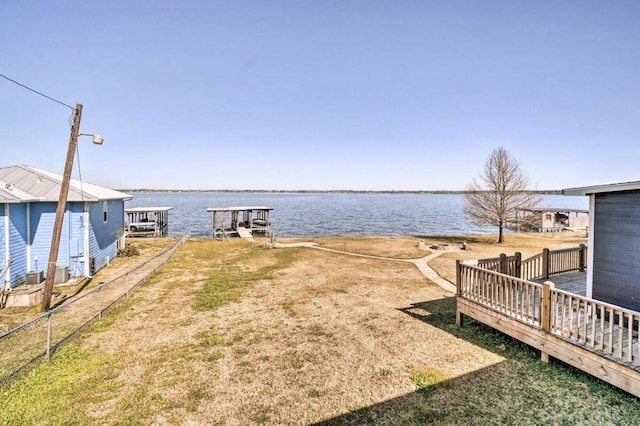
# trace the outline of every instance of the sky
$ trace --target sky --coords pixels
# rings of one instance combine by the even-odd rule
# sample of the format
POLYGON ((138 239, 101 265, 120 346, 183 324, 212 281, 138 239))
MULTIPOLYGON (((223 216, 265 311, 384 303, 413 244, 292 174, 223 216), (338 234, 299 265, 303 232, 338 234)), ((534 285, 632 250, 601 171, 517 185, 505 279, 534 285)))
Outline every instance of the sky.
POLYGON ((92 145, 90 137, 80 137, 73 177, 115 189, 404 190, 462 190, 479 176, 490 153, 503 146, 520 164, 533 189, 557 189, 640 180, 640 1, 412 1, 398 0, 186 1, 4 0, 0 2, 0 73, 62 103, 55 102, 0 77, 0 166, 23 164, 63 174, 74 105, 83 104, 81 133, 101 133, 104 145, 92 145))

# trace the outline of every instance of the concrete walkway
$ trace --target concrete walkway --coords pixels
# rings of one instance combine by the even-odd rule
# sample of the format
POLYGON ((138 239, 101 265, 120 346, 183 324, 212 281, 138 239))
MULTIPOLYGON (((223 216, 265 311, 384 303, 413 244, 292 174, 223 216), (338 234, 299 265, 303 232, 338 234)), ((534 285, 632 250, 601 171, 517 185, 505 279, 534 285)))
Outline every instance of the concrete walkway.
POLYGON ((297 243, 274 243, 273 248, 304 247, 353 256, 381 260, 401 262, 410 263, 414 264, 423 275, 444 289, 455 294, 456 289, 456 285, 439 276, 437 272, 428 265, 428 262, 442 254, 454 251, 460 251, 456 248, 449 248, 441 250, 435 250, 430 254, 422 258, 414 259, 402 259, 369 255, 355 253, 339 250, 321 247, 317 246, 317 244, 312 242, 301 242, 297 243))

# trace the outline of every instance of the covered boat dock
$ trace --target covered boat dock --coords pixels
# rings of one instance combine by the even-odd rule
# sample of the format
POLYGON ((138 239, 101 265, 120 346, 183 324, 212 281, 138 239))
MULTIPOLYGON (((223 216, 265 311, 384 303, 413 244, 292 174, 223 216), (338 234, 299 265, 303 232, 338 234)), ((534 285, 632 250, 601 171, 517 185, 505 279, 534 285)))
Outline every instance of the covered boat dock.
POLYGON ((269 216, 273 208, 266 206, 242 206, 240 207, 224 207, 208 208, 207 211, 212 213, 213 217, 213 237, 221 239, 232 237, 241 237, 248 238, 253 237, 256 233, 266 235, 270 233, 270 221, 269 216))
POLYGON ((540 208, 517 209, 515 223, 517 232, 553 232, 576 231, 584 231, 588 228, 589 220, 589 210, 572 208, 558 207, 538 207, 540 208))
POLYGON ((168 234, 168 213, 173 207, 139 207, 135 208, 125 209, 126 218, 125 227, 127 237, 166 237, 168 234))

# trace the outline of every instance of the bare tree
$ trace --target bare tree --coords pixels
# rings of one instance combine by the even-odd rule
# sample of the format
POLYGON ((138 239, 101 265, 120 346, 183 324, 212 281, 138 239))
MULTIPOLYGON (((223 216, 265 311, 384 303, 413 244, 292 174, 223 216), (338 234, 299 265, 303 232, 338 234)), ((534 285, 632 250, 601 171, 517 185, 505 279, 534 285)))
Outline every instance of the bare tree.
POLYGON ((522 171, 519 163, 505 148, 501 147, 492 152, 485 164, 484 171, 480 175, 479 181, 475 179, 467 188, 466 201, 464 212, 476 225, 485 226, 497 226, 499 230, 498 243, 504 243, 504 228, 514 223, 516 210, 526 208, 534 208, 539 202, 539 196, 529 189, 529 181, 522 171))

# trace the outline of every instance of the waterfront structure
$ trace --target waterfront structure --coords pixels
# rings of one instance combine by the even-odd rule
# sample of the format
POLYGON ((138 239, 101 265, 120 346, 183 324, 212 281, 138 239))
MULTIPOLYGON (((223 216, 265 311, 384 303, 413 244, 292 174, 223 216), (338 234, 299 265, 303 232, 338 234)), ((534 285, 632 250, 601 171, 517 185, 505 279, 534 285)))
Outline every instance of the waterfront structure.
POLYGON ((208 208, 207 211, 212 213, 213 233, 213 237, 222 239, 232 237, 237 237, 250 238, 255 234, 267 235, 270 230, 270 221, 269 216, 273 208, 266 206, 246 206, 242 207, 228 207, 208 208))
MULTIPOLYGON (((23 283, 38 284, 45 278, 57 207, 63 176, 24 165, 0 167, 0 265, 1 289, 9 289, 23 283)), ((124 245, 124 201, 131 198, 128 194, 72 179, 70 184, 64 218, 55 279, 56 283, 64 282, 70 277, 93 275, 117 256, 117 249, 124 245)))
POLYGON ((168 234, 168 213, 173 207, 138 207, 125 209, 126 218, 125 227, 125 232, 127 237, 166 237, 168 234))
POLYGON ((589 211, 584 209, 561 208, 549 207, 541 207, 539 208, 525 208, 516 210, 516 231, 521 232, 553 232, 576 231, 585 231, 588 225, 589 211))

